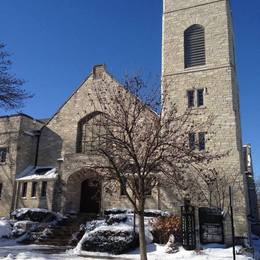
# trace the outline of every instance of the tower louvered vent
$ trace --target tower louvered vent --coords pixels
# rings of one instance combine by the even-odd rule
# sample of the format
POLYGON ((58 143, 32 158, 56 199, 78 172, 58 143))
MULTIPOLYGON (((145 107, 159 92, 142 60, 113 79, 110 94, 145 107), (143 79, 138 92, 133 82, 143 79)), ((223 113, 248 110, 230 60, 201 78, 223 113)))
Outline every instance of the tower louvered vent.
POLYGON ((206 60, 205 53, 205 35, 204 28, 200 25, 194 25, 190 27, 184 32, 184 41, 185 61, 185 68, 193 67, 194 66, 205 65, 206 60))

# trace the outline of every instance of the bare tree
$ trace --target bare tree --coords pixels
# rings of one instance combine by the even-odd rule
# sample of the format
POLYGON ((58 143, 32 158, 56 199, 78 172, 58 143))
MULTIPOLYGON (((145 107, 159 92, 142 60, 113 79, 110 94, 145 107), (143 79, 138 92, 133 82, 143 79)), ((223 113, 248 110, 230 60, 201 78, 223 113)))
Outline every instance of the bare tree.
POLYGON ((24 84, 24 80, 18 79, 17 79, 15 75, 10 74, 10 68, 12 64, 11 60, 9 59, 10 55, 6 50, 5 52, 5 45, 2 43, 0 43, 0 107, 6 109, 6 110, 19 108, 23 106, 23 104, 24 100, 31 97, 25 90, 20 87, 24 84))
POLYGON ((229 209, 229 187, 232 187, 233 194, 241 192, 239 180, 239 172, 233 171, 233 175, 227 175, 223 168, 219 167, 211 168, 209 167, 205 169, 199 168, 201 169, 196 169, 195 176, 192 181, 192 185, 189 188, 189 193, 194 194, 195 198, 193 198, 193 202, 198 206, 205 205, 203 206, 218 208, 223 212, 227 213, 229 209))
POLYGON ((101 111, 102 117, 101 123, 103 130, 96 134, 99 144, 94 151, 101 157, 93 167, 98 170, 109 185, 110 190, 118 188, 118 183, 131 204, 138 217, 140 249, 141 260, 147 260, 145 237, 144 214, 146 198, 147 192, 159 183, 166 187, 170 183, 173 188, 179 191, 180 196, 184 195, 183 190, 187 190, 191 183, 191 175, 189 169, 193 167, 199 168, 215 159, 219 158, 223 155, 211 154, 206 151, 200 151, 194 148, 198 145, 197 142, 191 143, 189 136, 190 133, 202 131, 207 131, 213 124, 213 118, 209 117, 202 122, 197 122, 193 120, 194 116, 197 112, 188 110, 181 114, 177 114, 174 107, 170 110, 160 112, 160 95, 155 91, 151 91, 139 76, 126 78, 123 86, 111 84, 106 81, 97 83, 93 88, 93 100, 98 100, 97 104, 93 101, 97 111, 101 111))

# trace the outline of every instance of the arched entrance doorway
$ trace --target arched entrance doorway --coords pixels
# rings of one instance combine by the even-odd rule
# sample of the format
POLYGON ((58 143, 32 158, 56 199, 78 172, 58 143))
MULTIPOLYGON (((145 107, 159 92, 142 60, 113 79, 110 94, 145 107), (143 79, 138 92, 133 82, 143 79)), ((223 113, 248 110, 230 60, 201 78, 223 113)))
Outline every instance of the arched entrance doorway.
POLYGON ((74 173, 69 176, 66 182, 66 188, 64 189, 65 201, 65 205, 64 209, 65 213, 71 214, 86 213, 91 213, 96 214, 100 213, 101 209, 101 199, 102 183, 100 178, 98 178, 98 174, 92 170, 87 168, 82 168, 82 169, 74 173))
POLYGON ((83 213, 92 213, 97 214, 100 212, 101 192, 101 187, 100 182, 94 179, 85 179, 81 184, 81 189, 80 208, 80 212, 83 213))

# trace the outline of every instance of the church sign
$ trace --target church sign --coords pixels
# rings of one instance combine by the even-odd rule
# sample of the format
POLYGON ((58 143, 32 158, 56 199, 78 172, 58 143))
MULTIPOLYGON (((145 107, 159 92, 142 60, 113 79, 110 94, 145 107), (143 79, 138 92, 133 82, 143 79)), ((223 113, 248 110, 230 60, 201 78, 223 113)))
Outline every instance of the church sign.
POLYGON ((221 210, 214 208, 205 208, 201 207, 203 208, 199 208, 199 213, 200 233, 200 240, 202 244, 213 243, 224 243, 224 239, 223 220, 223 216, 221 210))

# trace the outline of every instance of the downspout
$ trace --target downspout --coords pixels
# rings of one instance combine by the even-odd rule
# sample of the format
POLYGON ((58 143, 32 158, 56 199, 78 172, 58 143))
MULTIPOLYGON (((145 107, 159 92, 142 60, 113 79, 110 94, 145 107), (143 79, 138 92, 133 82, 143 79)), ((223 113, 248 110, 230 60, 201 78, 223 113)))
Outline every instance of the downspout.
POLYGON ((20 182, 18 181, 16 181, 16 192, 14 205, 14 209, 12 210, 16 210, 18 207, 19 201, 20 187, 20 182))
POLYGON ((39 147, 41 133, 43 128, 42 128, 39 130, 35 131, 35 136, 37 137, 36 148, 35 155, 34 168, 36 168, 38 163, 39 147))

